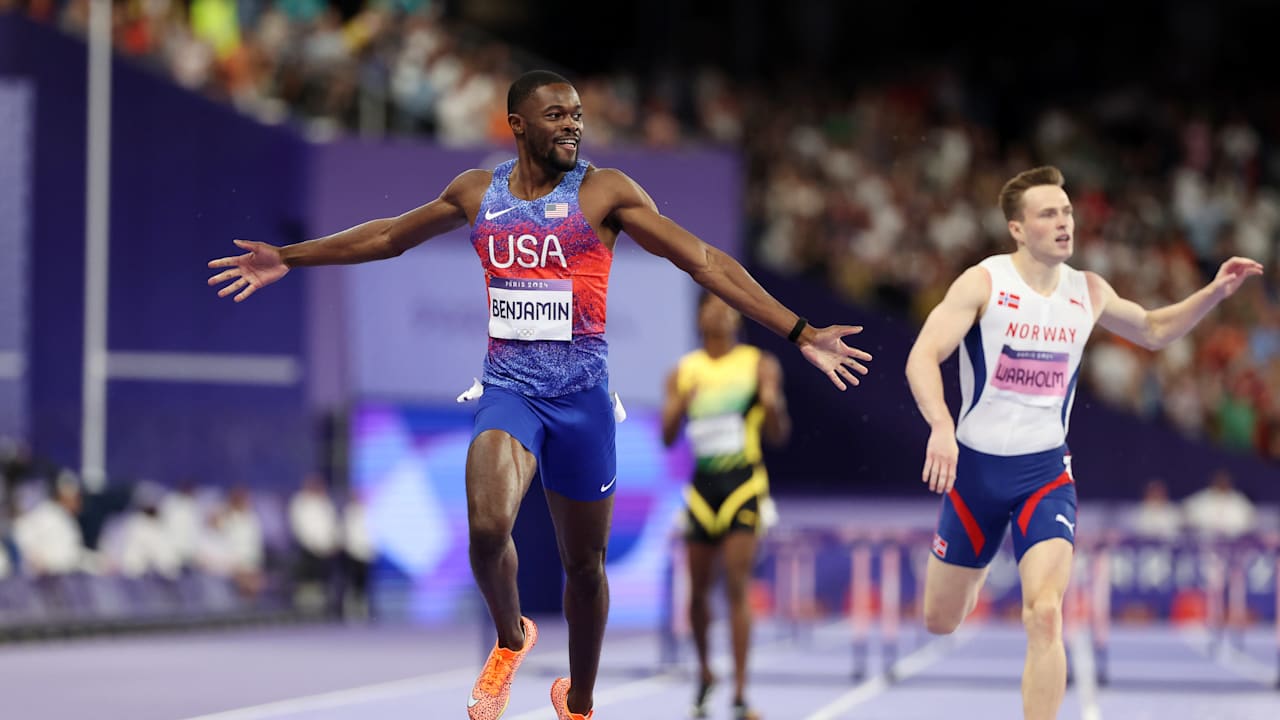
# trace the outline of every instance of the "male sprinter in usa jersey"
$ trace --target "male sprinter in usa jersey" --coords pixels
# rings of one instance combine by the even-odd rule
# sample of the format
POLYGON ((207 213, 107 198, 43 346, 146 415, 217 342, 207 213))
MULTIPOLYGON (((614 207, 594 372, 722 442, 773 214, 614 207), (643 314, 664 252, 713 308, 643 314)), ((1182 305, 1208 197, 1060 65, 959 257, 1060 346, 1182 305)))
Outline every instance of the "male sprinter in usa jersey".
POLYGON ((471 566, 494 621, 498 639, 467 701, 470 720, 497 720, 506 708, 515 671, 536 642, 537 627, 521 614, 516 581, 517 557, 511 534, 519 505, 537 472, 542 478, 566 576, 564 604, 569 630, 570 677, 555 680, 550 694, 559 719, 590 718, 609 601, 605 562, 615 483, 614 423, 608 389, 605 333, 607 281, 617 236, 626 231, 643 249, 667 259, 744 314, 796 343, 801 353, 842 391, 864 373, 870 356, 841 340, 861 328, 844 326, 814 328, 767 293, 734 259, 705 243, 660 213, 642 187, 617 170, 595 168, 577 158, 584 120, 579 95, 570 83, 554 73, 535 71, 519 77, 508 90, 508 122, 516 141, 517 159, 492 170, 468 170, 453 180, 439 197, 398 217, 372 220, 330 236, 282 247, 236 239, 245 254, 210 261, 210 268, 227 268, 209 279, 209 285, 228 283, 217 294, 240 301, 299 266, 356 263, 395 257, 435 236, 471 224, 471 241, 484 268, 488 294, 490 342, 484 366, 484 393, 478 407, 466 467, 471 566))
POLYGON ((1017 175, 1003 187, 999 200, 1017 249, 1013 253, 990 257, 962 273, 928 317, 908 357, 906 375, 921 412, 931 428, 921 480, 944 498, 925 582, 924 619, 930 633, 951 634, 974 607, 991 561, 1012 521, 1013 544, 1021 578, 1027 651, 1022 682, 1023 713, 1026 720, 1056 719, 1065 690, 1066 668, 1061 609, 1071 570, 1076 518, 1076 496, 1066 436, 1082 351, 1095 323, 1145 348, 1160 349, 1185 335, 1219 302, 1235 293, 1248 276, 1262 274, 1259 262, 1233 257, 1222 264, 1213 282, 1178 303, 1151 311, 1120 297, 1101 276, 1065 265, 1073 249, 1074 219, 1060 170, 1043 166, 1017 175), (962 402, 957 425, 945 403, 939 364, 960 347, 962 402))

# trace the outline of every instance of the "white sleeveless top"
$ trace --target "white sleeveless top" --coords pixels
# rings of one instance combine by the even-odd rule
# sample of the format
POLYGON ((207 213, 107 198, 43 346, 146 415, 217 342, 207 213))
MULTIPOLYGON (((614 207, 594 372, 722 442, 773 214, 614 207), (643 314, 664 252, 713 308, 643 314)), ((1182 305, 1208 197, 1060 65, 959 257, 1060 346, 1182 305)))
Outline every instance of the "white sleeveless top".
POLYGON ((957 442, 981 453, 1004 456, 1029 454, 1057 448, 1065 443, 1082 354, 1095 321, 1084 272, 1062 264, 1057 288, 1047 298, 1031 289, 1016 271, 1010 254, 989 257, 978 264, 990 273, 991 294, 984 312, 961 343, 960 372, 962 403, 956 434, 957 442))

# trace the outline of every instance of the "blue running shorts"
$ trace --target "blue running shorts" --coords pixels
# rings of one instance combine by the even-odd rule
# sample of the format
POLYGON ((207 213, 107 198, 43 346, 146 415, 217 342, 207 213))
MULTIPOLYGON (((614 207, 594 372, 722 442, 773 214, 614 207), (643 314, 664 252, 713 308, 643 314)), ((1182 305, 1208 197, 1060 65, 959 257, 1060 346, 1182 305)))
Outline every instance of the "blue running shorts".
POLYGON ((1016 561, 1020 560, 1030 547, 1045 540, 1061 537, 1074 544, 1077 502, 1074 480, 1070 468, 1070 452, 1066 446, 1028 455, 1000 456, 985 454, 960 445, 955 486, 943 499, 933 549, 934 556, 950 564, 979 568, 987 566, 998 550, 1010 525, 1016 561))
POLYGON ((588 501, 604 499, 612 495, 616 488, 615 422, 612 399, 604 383, 594 387, 557 397, 547 398, 531 397, 500 387, 485 385, 476 410, 472 440, 484 431, 494 429, 508 433, 534 455, 543 487, 575 500, 588 501))

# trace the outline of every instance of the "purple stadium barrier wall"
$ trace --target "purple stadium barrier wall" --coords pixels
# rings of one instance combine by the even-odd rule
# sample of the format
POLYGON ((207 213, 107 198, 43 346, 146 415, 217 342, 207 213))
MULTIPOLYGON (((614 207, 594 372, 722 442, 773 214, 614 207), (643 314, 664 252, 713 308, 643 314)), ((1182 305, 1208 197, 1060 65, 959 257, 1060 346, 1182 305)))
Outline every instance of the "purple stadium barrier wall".
POLYGON ((27 434, 27 398, 25 378, 28 353, 29 329, 28 325, 30 229, 32 223, 31 200, 31 178, 34 171, 31 144, 34 133, 34 85, 25 79, 0 78, 0 187, 5 189, 0 195, 0 285, 0 436, 25 438, 27 434))
MULTIPOLYGON (((236 236, 283 243, 302 237, 305 218, 306 145, 290 131, 262 126, 223 106, 193 95, 128 62, 116 60, 113 70, 109 351, 113 353, 184 353, 215 360, 222 354, 265 355, 303 365, 304 285, 287 282, 242 306, 219 300, 205 284, 207 259, 236 251, 229 241, 236 236)), ((84 43, 10 13, 0 17, 0 75, 29 79, 35 86, 35 139, 32 186, 29 407, 30 438, 37 452, 62 464, 79 465, 81 401, 81 356, 83 325, 86 81, 84 43)), ((312 439, 301 380, 277 385, 115 379, 108 384, 109 428, 107 470, 112 476, 143 476, 167 483, 187 474, 215 484, 244 481, 260 486, 294 486, 301 471, 313 460, 312 439)))

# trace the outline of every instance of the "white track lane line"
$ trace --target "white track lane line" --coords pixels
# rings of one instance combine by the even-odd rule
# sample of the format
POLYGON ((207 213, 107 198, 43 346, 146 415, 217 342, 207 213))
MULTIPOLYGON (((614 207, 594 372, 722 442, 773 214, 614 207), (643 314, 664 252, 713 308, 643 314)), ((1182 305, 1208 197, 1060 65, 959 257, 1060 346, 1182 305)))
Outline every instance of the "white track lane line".
MULTIPOLYGON (((671 690, 673 686, 688 687, 688 680, 683 671, 665 672, 606 689, 594 693, 594 710, 616 703, 671 690)), ((546 707, 532 710, 505 718, 505 720, 555 720, 556 714, 552 708, 546 707)), ((791 638, 783 637, 759 643, 753 643, 752 650, 753 655, 771 646, 789 643, 791 638)), ((821 623, 814 626, 815 635, 820 632, 844 623, 846 619, 842 618, 828 623, 821 623)), ((713 656, 712 661, 713 665, 721 665, 732 660, 728 654, 722 652, 713 656)))
MULTIPOLYGON (((261 720, 284 717, 308 711, 352 705, 417 694, 422 692, 460 684, 471 684, 478 669, 460 669, 452 671, 283 700, 208 714, 183 718, 182 720, 261 720)), ((686 679, 681 672, 657 674, 595 693, 595 704, 597 708, 670 690, 673 685, 686 685, 686 679)), ((507 717, 507 720, 554 720, 555 714, 550 706, 507 717)), ((919 651, 905 657, 898 666, 909 675, 920 671, 923 667, 907 671, 913 658, 931 646, 926 646, 919 651)), ((789 638, 784 637, 757 644, 752 650, 789 642, 789 638)), ((844 618, 830 623, 815 626, 815 632, 844 623, 844 618)), ((632 638, 626 643, 653 643, 652 638, 632 638)), ((728 661, 728 654, 720 653, 713 662, 722 663, 728 661)))
POLYGON ((1205 628, 1178 629, 1179 636, 1192 648, 1220 666, 1231 671, 1240 677, 1270 688, 1277 680, 1277 669, 1237 649, 1224 639, 1215 649, 1211 633, 1205 628))
POLYGON ((468 668, 345 689, 341 690, 293 698, 203 715, 186 718, 182 720, 258 720, 288 716, 303 712, 358 704, 419 694, 425 691, 462 684, 467 686, 473 682, 476 671, 468 668))
MULTIPOLYGON (((457 670, 288 699, 185 718, 181 720, 261 720, 284 717, 304 712, 353 705, 412 695, 449 686, 472 684, 479 669, 457 670)), ((684 682, 683 678, 673 679, 665 675, 656 675, 596 694, 597 706, 609 704, 647 695, 667 689, 672 682, 684 682)), ((554 720, 556 714, 549 708, 513 716, 509 720, 545 717, 554 720)), ((652 637, 638 637, 625 641, 625 645, 652 644, 652 637)), ((525 668, 537 667, 537 663, 526 663, 525 668)))
POLYGON ((1076 693, 1081 710, 1081 720, 1102 720, 1101 709, 1098 700, 1097 673, 1097 664, 1091 636, 1088 632, 1081 630, 1070 634, 1068 641, 1071 651, 1071 659, 1073 667, 1076 693))
MULTIPOLYGON (((674 685, 684 686, 686 682, 683 676, 660 675, 636 681, 594 692, 594 710, 612 704, 667 691, 674 685)), ((557 714, 549 705, 515 715, 507 716, 505 720, 556 720, 557 714)))
MULTIPOLYGON (((895 664, 895 677, 900 681, 920 673, 943 658, 949 653, 969 642, 979 630, 977 626, 966 625, 952 635, 941 637, 931 641, 917 650, 905 656, 895 664)), ((807 716, 804 720, 836 720, 849 710, 874 698, 885 692, 893 686, 884 675, 877 675, 864 681, 826 705, 807 716)))

